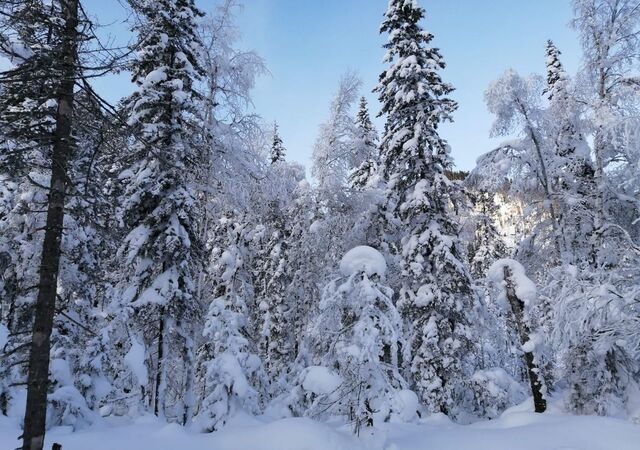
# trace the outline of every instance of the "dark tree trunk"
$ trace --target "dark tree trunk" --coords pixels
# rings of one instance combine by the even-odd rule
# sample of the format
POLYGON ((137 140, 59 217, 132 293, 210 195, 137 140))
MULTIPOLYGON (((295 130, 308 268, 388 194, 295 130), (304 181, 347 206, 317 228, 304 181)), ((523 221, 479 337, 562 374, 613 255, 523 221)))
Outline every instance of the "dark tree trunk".
POLYGON ((48 374, 50 358, 50 341, 55 310, 55 304, 63 229, 65 195, 67 187, 67 167, 72 154, 73 145, 71 133, 72 123, 74 81, 76 77, 78 9, 78 0, 61 0, 61 10, 64 21, 61 49, 62 67, 60 90, 57 96, 58 105, 51 160, 51 177, 45 231, 39 275, 39 284, 35 308, 34 321, 27 382, 27 401, 24 421, 23 450, 42 450, 44 443, 47 402, 47 392, 49 383, 48 374))
MULTIPOLYGON (((528 342, 530 338, 530 329, 524 320, 524 303, 516 294, 511 271, 508 266, 504 266, 504 279, 506 283, 506 288, 507 298, 511 307, 522 345, 528 342)), ((543 413, 546 409, 546 401, 543 396, 540 369, 536 366, 533 352, 524 352, 524 357, 530 382, 534 403, 535 413, 543 413)))
POLYGON ((158 337, 157 358, 157 367, 154 402, 154 414, 159 417, 161 410, 164 416, 164 406, 161 401, 161 389, 165 388, 163 387, 164 365, 164 344, 165 322, 165 311, 163 307, 161 310, 160 316, 158 337))

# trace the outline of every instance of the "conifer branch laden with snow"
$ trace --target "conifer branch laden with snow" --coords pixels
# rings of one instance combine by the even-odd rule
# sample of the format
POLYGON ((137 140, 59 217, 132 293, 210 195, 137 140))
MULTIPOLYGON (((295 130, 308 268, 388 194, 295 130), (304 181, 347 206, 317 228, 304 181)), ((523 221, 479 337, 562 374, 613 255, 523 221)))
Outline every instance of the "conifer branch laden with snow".
POLYGON ((464 355, 470 351, 472 334, 469 314, 475 301, 469 274, 462 260, 461 246, 457 237, 458 229, 450 204, 455 186, 446 178, 445 171, 451 164, 448 144, 438 135, 438 126, 443 122, 450 121, 457 104, 447 96, 454 88, 441 80, 440 72, 446 66, 438 49, 431 47, 432 34, 422 29, 419 23, 426 13, 415 1, 391 0, 380 31, 389 33, 385 61, 391 65, 380 77, 380 83, 376 88, 387 123, 381 142, 382 172, 387 182, 385 208, 398 217, 406 234, 402 236, 399 256, 402 268, 398 307, 403 315, 407 329, 407 344, 403 350, 408 366, 406 371, 421 399, 431 411, 455 414, 464 392, 464 355))

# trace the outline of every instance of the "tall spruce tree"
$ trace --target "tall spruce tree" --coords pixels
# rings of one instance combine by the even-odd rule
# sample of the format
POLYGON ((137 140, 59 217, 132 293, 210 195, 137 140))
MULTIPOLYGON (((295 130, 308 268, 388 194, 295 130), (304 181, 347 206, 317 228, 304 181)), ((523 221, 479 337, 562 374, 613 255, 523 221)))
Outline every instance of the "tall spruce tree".
POLYGON ((286 151, 283 144, 283 141, 278 132, 278 127, 277 123, 274 123, 273 137, 270 156, 271 162, 273 164, 284 161, 285 157, 286 151))
POLYGON ((356 118, 356 148, 354 149, 355 157, 354 161, 360 164, 350 176, 351 185, 356 188, 363 188, 371 182, 378 169, 379 161, 378 144, 377 146, 378 135, 370 117, 366 97, 360 99, 359 109, 356 118))
MULTIPOLYGON (((185 390, 191 384, 193 360, 192 328, 199 313, 195 291, 194 279, 199 270, 199 245, 197 241, 193 179, 198 148, 190 139, 197 131, 194 83, 202 73, 198 57, 199 41, 196 34, 196 19, 203 14, 196 8, 193 0, 144 0, 131 2, 141 21, 134 29, 138 36, 136 57, 130 66, 137 89, 125 102, 129 124, 135 132, 137 139, 130 158, 130 166, 120 176, 125 186, 122 203, 121 220, 129 232, 120 250, 127 270, 122 294, 133 308, 139 325, 143 326, 147 346, 156 345, 154 368, 153 412, 157 415, 164 415, 169 370, 178 369, 186 384, 177 391, 185 390)), ((191 405, 188 400, 184 404, 185 414, 182 420, 187 421, 191 405)), ((174 401, 182 401, 178 393, 174 401)))
POLYGON ((550 100, 557 94, 559 89, 566 83, 567 76, 560 59, 561 52, 560 51, 551 40, 547 40, 545 52, 546 54, 547 82, 547 87, 546 91, 550 100))
MULTIPOLYGON (((39 207, 46 212, 41 243, 35 238, 31 258, 40 260, 37 273, 37 292, 32 308, 21 320, 33 324, 28 361, 27 396, 23 437, 23 449, 38 450, 43 449, 46 420, 51 338, 55 313, 65 213, 65 201, 71 187, 68 171, 73 155, 75 141, 72 133, 75 81, 81 72, 77 49, 82 38, 79 27, 81 21, 78 0, 63 0, 47 3, 35 0, 23 2, 5 2, 1 5, 3 21, 0 39, 0 50, 12 60, 15 66, 4 72, 0 78, 4 88, 3 97, 0 103, 0 121, 4 134, 1 160, 10 164, 16 171, 11 174, 21 181, 30 181, 39 191, 49 194, 39 207), (39 167, 39 181, 30 178, 34 168, 39 167)), ((23 216, 29 221, 34 218, 32 211, 27 210, 23 216)))
POLYGON ((570 80, 560 60, 561 53, 550 39, 546 46, 547 83, 545 91, 549 100, 548 118, 546 125, 548 132, 553 140, 554 155, 549 162, 549 168, 556 193, 559 227, 561 231, 565 262, 575 263, 579 261, 585 262, 589 260, 585 251, 584 235, 592 235, 594 231, 593 214, 597 192, 594 178, 595 172, 591 159, 590 149, 584 135, 581 131, 584 127, 583 112, 575 96, 570 89, 570 80), (577 234, 574 230, 581 230, 577 234))
POLYGON ((404 233, 401 240, 400 260, 402 269, 399 307, 406 323, 408 345, 404 350, 404 358, 413 387, 430 410, 455 414, 455 407, 462 403, 464 375, 464 356, 471 348, 469 318, 474 300, 469 273, 462 261, 458 230, 450 204, 455 185, 448 180, 444 173, 451 165, 449 145, 438 134, 439 124, 450 119, 457 104, 447 96, 454 88, 441 80, 439 71, 446 66, 439 50, 430 46, 434 35, 422 29, 419 23, 426 13, 414 0, 391 0, 380 30, 389 34, 385 60, 390 66, 380 77, 380 83, 376 88, 387 122, 381 145, 383 174, 388 181, 385 210, 394 212, 401 222, 404 233))

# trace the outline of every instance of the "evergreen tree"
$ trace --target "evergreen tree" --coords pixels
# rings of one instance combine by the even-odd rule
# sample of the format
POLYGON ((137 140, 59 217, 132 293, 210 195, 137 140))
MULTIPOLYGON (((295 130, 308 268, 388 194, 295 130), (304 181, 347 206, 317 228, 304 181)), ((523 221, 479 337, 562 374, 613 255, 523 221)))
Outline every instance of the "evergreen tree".
POLYGON ((214 245, 212 257, 212 278, 208 281, 214 292, 214 297, 209 306, 203 332, 204 342, 198 350, 198 378, 201 395, 199 410, 195 420, 203 430, 209 432, 220 429, 239 409, 258 414, 260 409, 264 380, 262 364, 255 345, 250 337, 250 306, 253 302, 254 291, 250 270, 250 256, 246 241, 250 238, 246 229, 247 225, 225 216, 219 220, 214 233, 220 245, 214 245))
POLYGON ((378 145, 377 147, 378 136, 369 114, 367 103, 365 97, 361 97, 359 108, 356 118, 356 125, 357 129, 356 136, 357 139, 355 152, 356 156, 356 162, 361 161, 359 165, 350 177, 351 185, 357 188, 363 188, 369 184, 374 178, 378 168, 379 162, 378 145))
MULTIPOLYGON (((194 83, 202 73, 198 57, 199 41, 195 33, 197 18, 202 15, 192 0, 144 0, 131 3, 142 19, 134 30, 138 36, 136 57, 130 66, 137 89, 125 102, 130 127, 134 130, 137 139, 129 160, 131 166, 119 175, 125 186, 122 200, 121 221, 129 232, 119 252, 128 270, 123 285, 123 295, 135 309, 139 323, 144 329, 148 345, 155 341, 157 346, 154 376, 153 412, 158 415, 165 415, 168 375, 173 363, 181 370, 187 387, 191 379, 193 326, 197 321, 199 307, 194 282, 200 267, 197 242, 194 192, 192 185, 198 148, 190 139, 197 129, 194 83), (186 355, 185 365, 174 359, 179 355, 186 355)), ((190 405, 185 403, 185 416, 189 415, 190 405)))
POLYGON ((546 57, 547 79, 547 87, 546 91, 550 100, 556 95, 566 82, 567 75, 560 60, 561 53, 552 41, 548 40, 546 44, 546 57))
POLYGON ((559 219, 563 237, 563 245, 567 262, 574 264, 579 261, 585 262, 589 260, 585 247, 584 235, 593 235, 593 213, 597 191, 594 179, 595 173, 591 159, 589 146, 581 130, 584 129, 583 112, 575 96, 570 90, 570 81, 559 58, 561 54, 552 41, 548 41, 546 49, 547 59, 547 85, 546 90, 550 103, 548 111, 549 118, 545 124, 552 138, 555 151, 549 169, 552 174, 560 213, 559 219))
MULTIPOLYGON (((81 12, 78 0, 63 0, 48 2, 30 0, 25 2, 6 2, 2 4, 2 32, 0 36, 0 48, 15 65, 2 73, 3 96, 0 102, 0 121, 3 134, 0 161, 8 163, 15 171, 10 175, 22 184, 27 181, 35 185, 44 194, 39 209, 47 212, 40 220, 44 223, 41 240, 28 255, 37 261, 35 302, 23 309, 22 325, 27 324, 27 332, 32 330, 32 339, 13 348, 12 352, 30 347, 28 359, 27 394, 23 438, 23 449, 39 450, 43 448, 46 423, 50 354, 58 288, 67 197, 72 187, 69 177, 69 167, 74 155, 73 114, 76 81, 88 67, 79 59, 79 48, 84 38, 80 26, 90 25, 81 12), (31 179, 30 174, 37 166, 40 180, 31 179)), ((24 291, 17 276, 14 294, 23 295, 24 291)), ((29 189, 21 195, 29 204, 29 189)), ((33 219, 33 210, 22 210, 28 215, 33 219)))
POLYGON ((274 123, 273 137, 270 156, 272 165, 273 164, 284 161, 286 151, 283 145, 283 142, 278 132, 278 127, 277 123, 274 123))
POLYGON ((474 296, 469 274, 462 261, 461 246, 457 238, 458 228, 449 204, 454 186, 443 173, 451 166, 448 144, 438 135, 439 124, 450 119, 457 104, 446 96, 454 89, 440 78, 439 71, 446 66, 438 49, 431 47, 432 34, 422 30, 419 23, 426 13, 415 1, 391 0, 380 32, 389 32, 386 60, 391 66, 380 76, 380 84, 376 87, 382 106, 382 114, 387 114, 387 126, 381 142, 382 172, 388 181, 385 209, 395 214, 402 223, 401 260, 402 271, 398 305, 406 322, 408 344, 404 350, 407 371, 418 394, 430 410, 455 414, 464 392, 464 357, 471 347, 470 313, 473 309, 474 296))
POLYGON ((469 246, 469 257, 471 273, 475 279, 482 279, 486 277, 488 270, 494 262, 507 256, 507 249, 503 239, 493 220, 492 214, 495 213, 496 207, 493 194, 486 192, 479 192, 473 195, 477 216, 477 220, 473 239, 469 246))
POLYGON ((291 270, 289 260, 289 233, 285 228, 285 222, 281 218, 269 229, 264 248, 263 255, 258 255, 259 261, 254 270, 256 271, 255 283, 261 327, 260 332, 260 346, 266 369, 274 386, 272 394, 282 387, 284 380, 280 378, 287 374, 290 362, 295 358, 293 341, 296 337, 291 332, 290 326, 292 319, 292 312, 287 293, 287 289, 291 281, 291 270))

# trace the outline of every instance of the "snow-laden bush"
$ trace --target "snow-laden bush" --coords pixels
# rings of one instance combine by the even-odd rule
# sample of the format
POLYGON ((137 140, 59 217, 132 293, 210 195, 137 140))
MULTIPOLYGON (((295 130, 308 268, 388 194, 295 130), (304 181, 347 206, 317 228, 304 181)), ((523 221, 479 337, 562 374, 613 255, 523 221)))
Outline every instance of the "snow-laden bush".
POLYGON ((53 392, 48 395, 49 406, 47 412, 47 427, 60 426, 71 426, 74 430, 86 427, 95 422, 97 418, 97 414, 88 407, 85 398, 76 387, 73 382, 73 378, 68 361, 62 355, 56 358, 55 353, 50 365, 53 392))
POLYGON ((557 325, 553 338, 557 353, 556 376, 568 389, 566 403, 569 410, 583 414, 594 414, 627 417, 640 382, 640 367, 638 360, 640 353, 640 305, 637 299, 638 291, 636 286, 628 281, 632 278, 613 272, 606 273, 584 272, 571 267, 571 270, 559 270, 554 273, 556 281, 549 287, 554 299, 554 314, 557 325))
POLYGON ((314 321, 311 331, 313 362, 324 368, 309 369, 301 384, 304 391, 312 393, 312 402, 306 413, 317 418, 336 415, 345 417, 354 424, 354 429, 357 433, 363 425, 370 426, 377 420, 387 420, 390 413, 390 402, 396 391, 406 386, 398 369, 398 357, 399 345, 402 341, 402 325, 400 316, 392 301, 392 290, 384 284, 386 265, 384 257, 372 247, 360 246, 348 251, 340 262, 342 276, 327 284, 320 306, 320 312, 314 321))
POLYGON ((475 372, 469 381, 470 388, 474 395, 478 413, 483 417, 492 419, 497 417, 506 409, 523 401, 526 397, 523 387, 504 370, 501 368, 492 368, 475 372))

